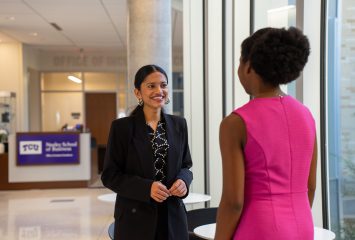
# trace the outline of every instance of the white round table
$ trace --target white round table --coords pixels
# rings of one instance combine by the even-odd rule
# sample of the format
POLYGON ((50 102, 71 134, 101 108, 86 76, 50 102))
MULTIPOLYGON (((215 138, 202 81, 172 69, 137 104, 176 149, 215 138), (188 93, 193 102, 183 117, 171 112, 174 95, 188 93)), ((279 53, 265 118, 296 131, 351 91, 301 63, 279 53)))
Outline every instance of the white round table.
POLYGON ((187 197, 183 199, 183 202, 186 204, 192 204, 206 202, 211 200, 211 196, 209 195, 204 194, 196 193, 191 192, 187 197))
POLYGON ((314 230, 314 239, 317 240, 331 240, 335 239, 336 236, 335 233, 327 229, 324 229, 319 227, 315 227, 314 230))
MULTIPOLYGON (((204 239, 214 240, 216 224, 214 223, 211 224, 208 224, 200 226, 194 229, 194 234, 204 239)), ((335 233, 329 230, 318 227, 315 227, 314 230, 314 240, 331 240, 335 239, 335 233)))
POLYGON ((103 194, 98 196, 97 198, 102 201, 107 202, 115 202, 116 200, 116 193, 110 193, 108 194, 103 194))
MULTIPOLYGON (((182 201, 186 204, 192 204, 205 202, 211 200, 211 196, 209 195, 197 193, 192 193, 192 192, 182 201)), ((116 200, 116 193, 108 193, 110 194, 106 194, 100 195, 99 194, 98 199, 105 202, 115 202, 116 200)))
POLYGON ((216 227, 216 223, 211 223, 213 224, 208 224, 197 227, 193 230, 194 234, 204 239, 214 239, 216 227))

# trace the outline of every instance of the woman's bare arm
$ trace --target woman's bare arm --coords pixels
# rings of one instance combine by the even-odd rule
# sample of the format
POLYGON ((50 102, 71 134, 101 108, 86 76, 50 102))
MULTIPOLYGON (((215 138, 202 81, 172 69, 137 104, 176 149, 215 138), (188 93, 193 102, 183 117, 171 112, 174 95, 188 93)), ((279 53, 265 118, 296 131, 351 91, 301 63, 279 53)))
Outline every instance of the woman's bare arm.
POLYGON ((313 203, 316 187, 316 179, 317 161, 317 142, 316 138, 315 138, 313 154, 311 162, 310 171, 308 181, 308 197, 311 208, 313 203))
POLYGON ((223 185, 222 196, 218 210, 217 217, 217 222, 215 240, 228 240, 232 238, 238 223, 243 208, 244 198, 244 174, 245 176, 244 163, 243 147, 246 137, 244 121, 238 115, 232 114, 223 120, 220 126, 220 146, 222 158, 223 176, 223 185))

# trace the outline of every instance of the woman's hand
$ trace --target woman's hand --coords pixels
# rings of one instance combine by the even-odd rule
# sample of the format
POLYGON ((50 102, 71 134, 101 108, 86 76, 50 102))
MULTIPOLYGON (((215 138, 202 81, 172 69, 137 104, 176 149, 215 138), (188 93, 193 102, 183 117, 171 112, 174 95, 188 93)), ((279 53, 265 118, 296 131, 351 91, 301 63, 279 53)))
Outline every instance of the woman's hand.
POLYGON ((185 182, 183 180, 179 179, 177 179, 173 184, 171 188, 169 190, 170 194, 174 196, 181 197, 185 196, 187 192, 187 188, 185 182))
POLYGON ((155 200, 155 201, 160 203, 166 200, 171 195, 169 191, 166 187, 166 186, 161 183, 162 182, 156 181, 152 183, 150 196, 155 200))

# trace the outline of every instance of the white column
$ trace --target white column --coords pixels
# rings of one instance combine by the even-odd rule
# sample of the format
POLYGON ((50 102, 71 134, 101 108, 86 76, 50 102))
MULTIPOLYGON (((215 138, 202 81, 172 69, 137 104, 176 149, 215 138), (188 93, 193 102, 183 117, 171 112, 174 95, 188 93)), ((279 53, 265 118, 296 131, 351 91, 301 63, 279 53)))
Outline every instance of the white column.
POLYGON ((241 107, 249 101, 249 95, 245 91, 243 87, 240 82, 237 72, 239 64, 239 60, 241 53, 241 44, 245 38, 247 38, 250 34, 249 30, 250 26, 250 2, 242 0, 235 0, 233 8, 234 14, 234 34, 235 32, 234 39, 234 60, 233 69, 235 78, 233 80, 234 99, 234 104, 233 108, 241 107))
MULTIPOLYGON (((205 135, 204 130, 204 96, 203 51, 203 4, 202 0, 183 0, 183 27, 184 31, 183 36, 183 58, 184 80, 184 114, 187 121, 189 132, 189 142, 193 164, 192 169, 194 176, 190 191, 198 193, 205 193, 205 171, 204 167, 205 163, 204 146, 204 139, 205 135)), ((192 208, 199 208, 204 207, 204 204, 194 204, 192 208)))
POLYGON ((129 112, 138 104, 133 93, 134 85, 134 76, 136 72, 141 66, 149 64, 155 64, 163 68, 167 73, 169 80, 169 88, 171 103, 165 106, 166 112, 172 113, 172 75, 171 71, 172 67, 172 51, 171 28, 171 0, 128 0, 128 42, 128 47, 127 59, 128 67, 128 90, 129 88, 127 107, 129 112))
POLYGON ((304 34, 306 34, 310 42, 311 48, 311 53, 303 72, 303 102, 311 111, 316 122, 317 132, 318 151, 317 174, 317 186, 313 205, 312 209, 314 224, 321 227, 323 226, 322 199, 321 163, 320 144, 320 94, 320 40, 322 36, 320 35, 321 7, 321 0, 316 0, 307 2, 307 6, 304 7, 304 29, 304 34))
POLYGON ((207 28, 205 37, 207 37, 205 52, 207 55, 206 63, 205 80, 206 92, 207 98, 205 103, 206 107, 205 109, 206 123, 207 154, 206 158, 208 162, 207 170, 209 174, 208 187, 212 198, 210 202, 212 207, 215 207, 219 205, 222 189, 222 165, 219 144, 219 126, 223 118, 222 113, 223 104, 222 101, 222 65, 222 1, 218 0, 208 0, 206 4, 207 4, 207 28))

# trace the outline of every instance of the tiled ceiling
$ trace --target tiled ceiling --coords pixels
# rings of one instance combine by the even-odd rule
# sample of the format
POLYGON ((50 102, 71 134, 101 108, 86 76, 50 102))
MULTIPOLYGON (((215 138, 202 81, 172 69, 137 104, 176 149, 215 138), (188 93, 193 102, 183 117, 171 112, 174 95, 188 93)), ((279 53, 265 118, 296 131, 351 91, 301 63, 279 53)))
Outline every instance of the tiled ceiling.
MULTIPOLYGON (((127 0, 0 0, 0 44, 3 42, 9 42, 15 40, 35 47, 44 50, 74 50, 83 49, 86 51, 109 50, 126 51, 127 13, 127 0), (51 25, 53 22, 63 30, 59 31, 51 25)), ((172 7, 172 43, 174 48, 181 48, 182 44, 182 23, 181 0, 172 0, 172 7)))

